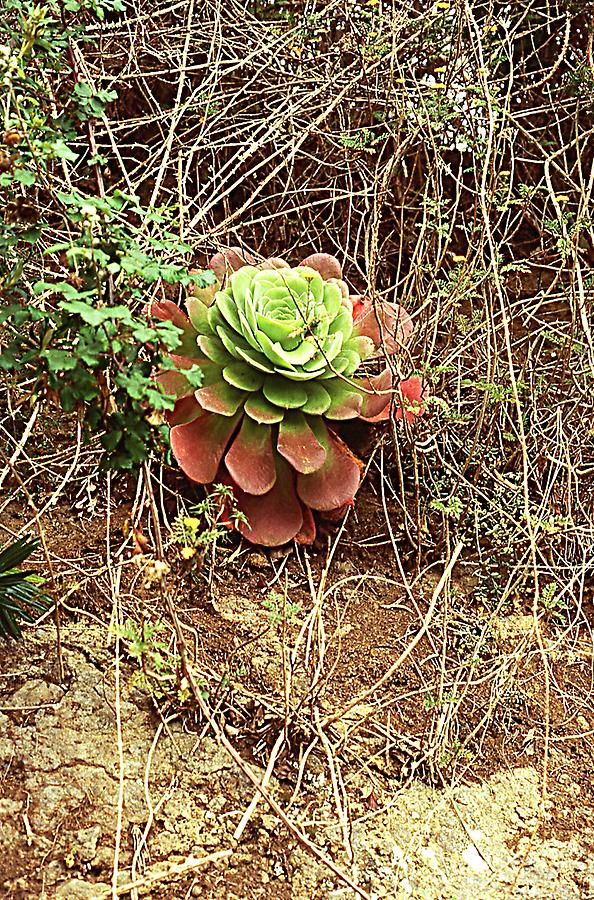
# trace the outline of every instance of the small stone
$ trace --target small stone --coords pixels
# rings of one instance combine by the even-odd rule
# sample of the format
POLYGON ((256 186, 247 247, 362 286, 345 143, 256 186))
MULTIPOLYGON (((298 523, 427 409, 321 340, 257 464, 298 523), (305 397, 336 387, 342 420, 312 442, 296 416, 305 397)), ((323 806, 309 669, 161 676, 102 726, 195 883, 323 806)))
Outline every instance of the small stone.
POLYGON ((249 557, 248 564, 249 562, 250 567, 258 571, 262 571, 270 567, 270 565, 268 561, 264 555, 259 553, 252 553, 249 557))
POLYGON ((34 680, 28 682, 12 694, 10 701, 10 706, 26 708, 42 706, 48 704, 59 702, 64 697, 64 692, 60 686, 53 683, 42 680, 34 680))
POLYGON ((54 860, 47 865, 44 870, 44 880, 47 885, 54 885, 64 877, 65 873, 63 863, 59 860, 54 860))
POLYGON ((108 897, 109 885, 100 882, 94 883, 82 881, 78 879, 72 879, 59 886, 54 896, 57 898, 65 898, 65 900, 96 900, 103 896, 108 897))
POLYGON ((5 798, 0 798, 0 818, 5 819, 16 818, 23 808, 23 802, 5 798))
POLYGON ((98 842, 101 836, 101 829, 99 825, 94 826, 79 830, 76 836, 76 854, 78 859, 85 862, 90 862, 95 859, 98 842))
POLYGON ((93 870, 107 871, 111 870, 113 866, 114 852, 113 848, 103 846, 98 848, 93 860, 93 870))
POLYGON ((488 866, 484 859, 482 858, 477 849, 473 844, 469 844, 462 853, 462 857, 468 866, 478 873, 482 873, 488 870, 488 866))

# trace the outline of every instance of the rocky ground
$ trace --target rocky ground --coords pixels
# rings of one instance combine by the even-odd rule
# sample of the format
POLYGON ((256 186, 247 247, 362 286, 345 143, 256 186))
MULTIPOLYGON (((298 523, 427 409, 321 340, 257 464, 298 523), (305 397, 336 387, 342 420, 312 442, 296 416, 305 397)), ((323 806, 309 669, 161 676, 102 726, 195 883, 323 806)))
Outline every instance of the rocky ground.
MULTIPOLYGON (((264 804, 258 806, 239 842, 232 836, 254 790, 227 754, 194 718, 161 720, 150 697, 137 688, 125 661, 118 671, 122 690, 116 693, 114 654, 107 628, 83 621, 64 625, 65 684, 57 683, 54 629, 49 624, 29 633, 23 643, 4 648, 1 672, 0 765, 2 774, 0 896, 12 900, 46 898, 152 897, 157 898, 333 898, 354 896, 333 874, 298 845, 264 804), (119 846, 116 893, 112 889, 115 845, 119 846)), ((332 783, 313 765, 289 813, 305 832, 373 897, 431 900, 495 900, 509 896, 545 900, 594 899, 594 865, 589 848, 594 842, 594 823, 562 841, 538 828, 542 788, 541 773, 531 765, 497 772, 483 782, 436 789, 415 779, 403 787, 385 780, 370 795, 369 780, 358 774, 348 785, 351 824, 347 842, 354 856, 349 860, 335 812, 332 783)), ((570 808, 580 804, 580 784, 565 780, 565 801, 570 808)), ((292 791, 274 777, 270 787, 286 807, 292 791)), ((551 801, 545 801, 542 824, 552 817, 551 801)))

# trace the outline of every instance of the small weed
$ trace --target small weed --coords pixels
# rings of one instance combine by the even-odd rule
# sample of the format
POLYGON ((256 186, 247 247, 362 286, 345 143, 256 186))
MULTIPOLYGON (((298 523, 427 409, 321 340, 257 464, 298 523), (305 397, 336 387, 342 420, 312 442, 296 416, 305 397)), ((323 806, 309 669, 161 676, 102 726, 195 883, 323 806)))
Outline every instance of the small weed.
POLYGON ((561 620, 567 608, 565 601, 559 595, 559 586, 557 582, 553 581, 544 587, 540 595, 540 603, 549 618, 553 620, 561 620))
POLYGON ((303 609, 299 603, 293 603, 288 600, 286 596, 275 591, 271 591, 263 602, 263 606, 268 612, 268 616, 271 627, 276 627, 283 622, 287 625, 294 625, 298 624, 303 609))
MULTIPOLYGON (((167 626, 160 622, 152 623, 145 621, 141 624, 128 620, 124 625, 118 628, 116 633, 123 642, 128 656, 139 664, 139 669, 132 678, 132 685, 160 699, 164 697, 173 698, 180 704, 188 703, 192 695, 188 681, 182 673, 178 654, 171 650, 169 644, 164 639, 168 632, 167 626)), ((203 696, 206 700, 209 694, 205 689, 205 683, 198 681, 203 696)))
POLYGON ((231 487, 221 484, 216 484, 203 501, 190 508, 188 515, 179 514, 172 524, 171 538, 172 542, 181 546, 181 555, 185 559, 201 565, 207 552, 227 539, 231 533, 240 523, 247 524, 247 518, 237 507, 235 496, 231 487))

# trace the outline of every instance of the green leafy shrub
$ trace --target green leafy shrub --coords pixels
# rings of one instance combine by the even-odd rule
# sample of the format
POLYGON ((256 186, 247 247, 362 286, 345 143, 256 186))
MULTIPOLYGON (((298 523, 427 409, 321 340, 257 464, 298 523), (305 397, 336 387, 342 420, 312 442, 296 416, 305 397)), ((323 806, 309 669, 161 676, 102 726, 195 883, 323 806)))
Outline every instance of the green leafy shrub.
MULTIPOLYGON (((0 44, 0 73, 6 93, 5 128, 0 156, 0 201, 5 213, 0 225, 0 368, 10 375, 13 386, 27 391, 31 402, 48 401, 80 416, 87 435, 100 434, 103 466, 131 469, 168 438, 161 416, 174 402, 159 390, 151 376, 155 367, 175 366, 167 354, 177 348, 180 333, 172 324, 150 322, 144 312, 147 302, 167 286, 207 285, 213 274, 187 273, 193 250, 174 233, 175 209, 144 209, 136 195, 105 187, 92 141, 81 147, 81 129, 103 116, 107 105, 117 97, 114 91, 93 89, 73 68, 67 41, 86 39, 78 12, 100 17, 123 8, 120 2, 49 2, 43 6, 9 0, 7 20, 0 25, 6 44, 0 44), (95 178, 97 194, 55 187, 57 177, 75 163, 95 178), (55 97, 47 73, 55 70, 61 73, 59 93, 55 97)), ((201 376, 198 369, 186 374, 198 388, 201 376)))

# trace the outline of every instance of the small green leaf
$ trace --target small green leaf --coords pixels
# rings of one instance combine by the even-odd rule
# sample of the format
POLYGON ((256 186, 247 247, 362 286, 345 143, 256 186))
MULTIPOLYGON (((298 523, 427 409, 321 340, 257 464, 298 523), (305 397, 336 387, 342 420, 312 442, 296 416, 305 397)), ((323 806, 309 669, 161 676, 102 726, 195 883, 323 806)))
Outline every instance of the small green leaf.
POLYGON ((36 180, 36 173, 28 169, 22 168, 15 168, 14 173, 14 179, 18 182, 26 186, 30 186, 34 184, 36 180))
POLYGON ((50 349, 41 351, 40 356, 46 360, 49 370, 53 372, 62 372, 72 370, 76 368, 78 364, 77 358, 71 352, 50 349))

